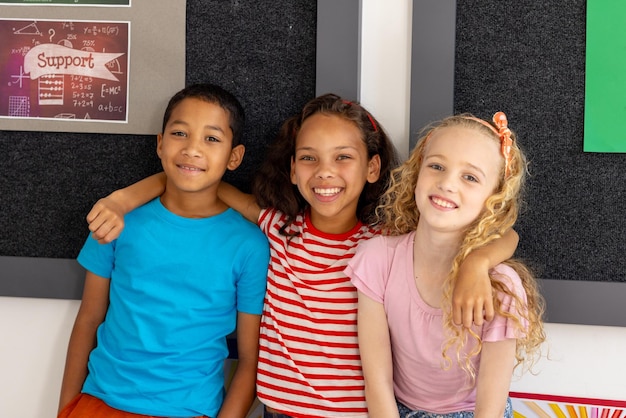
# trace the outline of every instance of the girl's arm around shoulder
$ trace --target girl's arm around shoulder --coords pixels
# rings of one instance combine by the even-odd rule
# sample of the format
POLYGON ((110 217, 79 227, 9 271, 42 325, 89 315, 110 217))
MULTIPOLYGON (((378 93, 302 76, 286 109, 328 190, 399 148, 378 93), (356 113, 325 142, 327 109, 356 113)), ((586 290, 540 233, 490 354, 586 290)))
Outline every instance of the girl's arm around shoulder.
POLYGON ((525 292, 522 283, 522 279, 514 266, 517 264, 522 264, 518 261, 513 259, 506 262, 501 263, 493 267, 490 272, 495 279, 503 284, 512 292, 523 298, 525 292))
POLYGON ((237 330, 236 334, 238 354, 238 363, 223 404, 217 418, 243 418, 247 415, 255 397, 255 390, 259 343, 259 339, 260 315, 256 315, 240 312, 238 312, 237 321, 237 330))
POLYGON ((452 318, 455 324, 461 324, 467 328, 471 327, 473 323, 480 327, 485 320, 490 321, 494 316, 494 311, 491 285, 488 272, 491 268, 512 257, 517 247, 519 239, 518 235, 513 229, 509 229, 502 237, 479 249, 469 254, 460 267, 452 298, 452 318))
POLYGON ((366 401, 370 418, 390 418, 399 417, 394 395, 393 384, 393 371, 391 346, 387 318, 382 304, 375 301, 359 291, 358 296, 358 340, 364 377, 366 401))
POLYGON ((96 345, 96 332, 98 327, 104 320, 109 305, 109 280, 87 271, 82 300, 69 341, 59 403, 59 411, 76 396, 80 393, 87 374, 87 365, 90 352, 96 345))
POLYGON ((506 262, 498 265, 491 270, 491 274, 493 281, 495 296, 499 305, 499 309, 494 318, 494 319, 484 324, 481 337, 484 342, 496 342, 507 339, 519 339, 518 343, 525 339, 529 326, 528 307, 526 293, 520 276, 517 271, 506 262))
POLYGON ((233 186, 227 183, 222 181, 219 186, 218 191, 218 196, 221 200, 241 214, 250 221, 257 225, 261 209, 253 195, 245 193, 233 186))
POLYGON ((166 178, 165 174, 161 172, 146 178, 125 188, 114 191, 108 196, 97 201, 87 216, 87 221, 89 224, 89 230, 92 231, 93 237, 101 243, 108 243, 118 238, 124 227, 124 215, 129 212, 146 203, 163 193, 165 189, 166 178))
POLYGON ((516 344, 516 340, 511 338, 495 342, 484 342, 482 347, 480 364, 477 379, 477 388, 476 399, 475 418, 499 418, 503 417, 509 392, 510 384, 515 363, 516 344))

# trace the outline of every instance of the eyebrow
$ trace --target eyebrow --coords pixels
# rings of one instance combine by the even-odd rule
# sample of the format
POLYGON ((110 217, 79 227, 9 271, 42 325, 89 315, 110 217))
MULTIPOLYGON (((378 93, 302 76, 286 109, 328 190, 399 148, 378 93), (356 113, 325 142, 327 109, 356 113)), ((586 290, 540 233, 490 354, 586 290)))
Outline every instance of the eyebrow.
MULTIPOLYGON (((309 146, 302 146, 296 148, 296 151, 315 151, 316 149, 315 147, 309 146)), ((333 150, 338 151, 344 150, 347 149, 357 150, 357 148, 353 146, 338 146, 333 148, 333 150)))
MULTIPOLYGON (((209 129, 218 131, 222 133, 225 133, 225 131, 219 126, 207 124, 208 125, 204 125, 205 130, 207 128, 209 129)), ((182 120, 173 120, 170 125, 174 125, 178 124, 187 126, 190 124, 182 120)))

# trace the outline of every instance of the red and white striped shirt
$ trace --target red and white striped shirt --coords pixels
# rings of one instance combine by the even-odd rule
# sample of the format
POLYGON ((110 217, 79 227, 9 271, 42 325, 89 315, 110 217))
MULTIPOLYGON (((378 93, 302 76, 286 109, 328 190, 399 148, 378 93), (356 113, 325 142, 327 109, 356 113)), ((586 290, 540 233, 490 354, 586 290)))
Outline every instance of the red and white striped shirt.
POLYGON ((357 292, 344 272, 347 262, 354 255, 358 243, 379 234, 378 229, 358 223, 353 229, 343 234, 327 234, 315 229, 308 215, 299 215, 285 232, 298 234, 292 237, 281 235, 278 230, 285 223, 286 215, 270 208, 261 212, 258 224, 267 236, 270 244, 270 259, 267 288, 261 325, 260 352, 257 379, 258 397, 265 405, 295 418, 352 417, 367 418, 363 378, 358 348, 356 320, 357 292))

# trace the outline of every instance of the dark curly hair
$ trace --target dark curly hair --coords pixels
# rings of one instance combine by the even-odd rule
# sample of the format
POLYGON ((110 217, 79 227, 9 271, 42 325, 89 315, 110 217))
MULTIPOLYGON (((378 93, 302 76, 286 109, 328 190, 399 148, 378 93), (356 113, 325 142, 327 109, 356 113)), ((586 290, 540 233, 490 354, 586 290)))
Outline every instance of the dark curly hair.
POLYGON ((387 187, 391 169, 397 166, 398 162, 394 146, 378 121, 360 104, 346 100, 335 94, 326 94, 314 98, 305 105, 300 113, 286 120, 282 126, 275 141, 269 146, 266 157, 253 181, 252 189, 259 206, 264 208, 272 207, 286 214, 288 219, 281 229, 282 234, 299 213, 303 212, 309 205, 291 180, 291 162, 295 155, 296 139, 304 120, 318 113, 338 116, 354 124, 359 130, 366 145, 369 159, 379 154, 381 162, 379 179, 373 183, 366 183, 360 196, 357 208, 357 218, 365 224, 375 223, 375 209, 379 199, 387 187))

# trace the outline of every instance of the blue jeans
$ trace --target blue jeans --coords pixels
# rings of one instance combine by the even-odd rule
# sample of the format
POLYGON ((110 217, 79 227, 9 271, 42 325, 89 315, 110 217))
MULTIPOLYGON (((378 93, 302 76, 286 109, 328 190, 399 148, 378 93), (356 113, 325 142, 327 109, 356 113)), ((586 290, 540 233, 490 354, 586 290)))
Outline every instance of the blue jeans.
POLYGON ((276 412, 272 412, 268 411, 267 406, 264 406, 264 411, 263 418, 292 418, 291 416, 276 412))
MULTIPOLYGON (((446 414, 439 414, 422 411, 413 411, 404 405, 399 402, 397 402, 400 418, 473 418, 474 416, 473 411, 463 411, 446 414)), ((504 414, 503 418, 513 418, 513 413, 512 404, 510 398, 508 398, 505 408, 504 414)))

